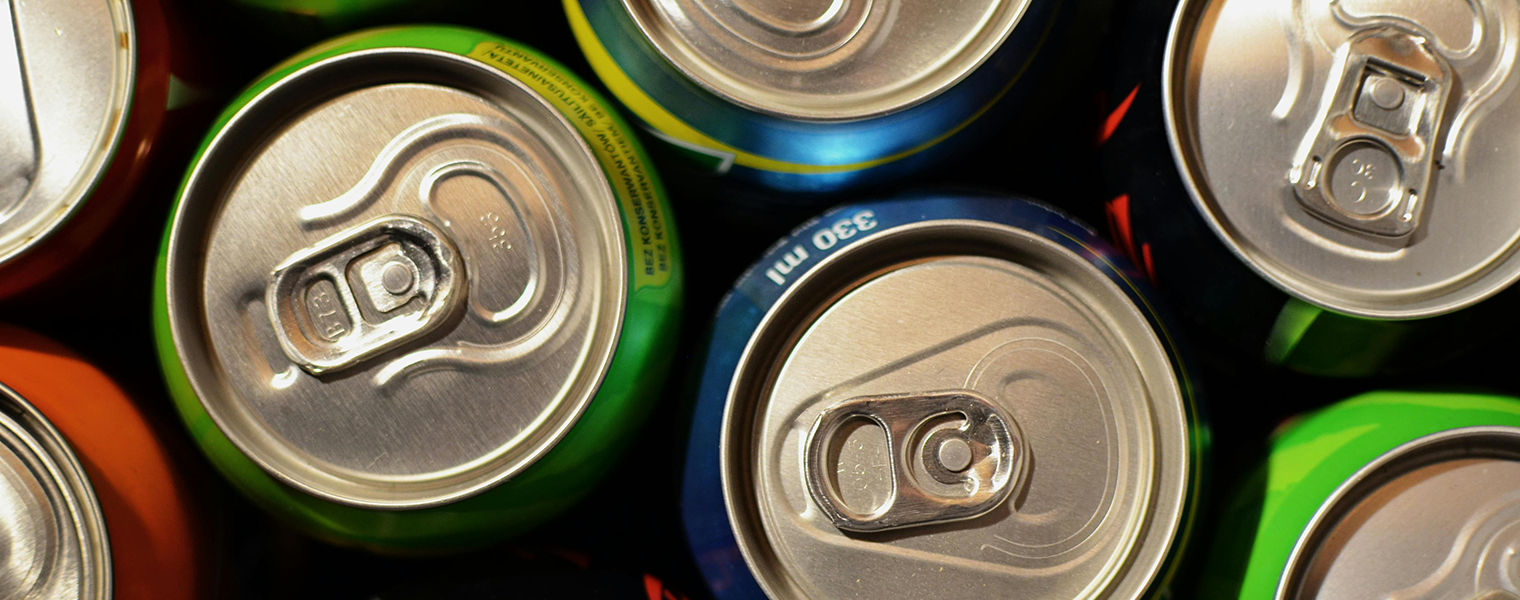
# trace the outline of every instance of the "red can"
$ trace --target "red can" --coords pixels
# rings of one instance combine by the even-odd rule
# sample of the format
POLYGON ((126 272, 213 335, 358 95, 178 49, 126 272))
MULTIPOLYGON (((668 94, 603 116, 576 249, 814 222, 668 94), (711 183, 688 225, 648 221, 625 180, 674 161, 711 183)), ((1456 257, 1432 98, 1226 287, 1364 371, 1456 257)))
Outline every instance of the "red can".
POLYGON ((210 584, 210 553, 193 492, 176 468, 172 445, 158 435, 155 426, 109 377, 52 341, 19 329, 0 326, 0 504, 12 507, 0 515, 0 524, 12 532, 11 555, 0 569, 0 580, 18 583, 23 598, 78 588, 70 597, 128 600, 189 600, 203 597, 210 584), (26 561, 31 568, 17 568, 17 573, 2 572, 26 561), (24 535, 36 537, 31 543, 13 538, 24 535))
POLYGON ((43 3, 0 3, 0 299, 32 288, 79 262, 123 213, 159 142, 170 102, 170 37, 159 0, 57 0, 43 3))

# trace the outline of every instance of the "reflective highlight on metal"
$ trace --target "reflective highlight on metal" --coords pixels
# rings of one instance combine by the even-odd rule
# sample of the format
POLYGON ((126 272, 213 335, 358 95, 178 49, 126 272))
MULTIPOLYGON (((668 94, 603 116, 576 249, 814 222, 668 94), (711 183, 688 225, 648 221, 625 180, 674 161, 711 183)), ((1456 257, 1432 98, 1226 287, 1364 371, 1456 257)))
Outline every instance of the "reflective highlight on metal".
POLYGON ((1508 600, 1520 593, 1520 575, 1513 564, 1520 551, 1520 427, 1470 427, 1444 431, 1406 443, 1368 464, 1345 482, 1321 507, 1296 546, 1276 595, 1279 600, 1325 598, 1455 598, 1479 600, 1508 600), (1421 536, 1406 536, 1411 527, 1418 527, 1421 536))
POLYGON ((279 345, 292 361, 314 376, 340 370, 426 334, 442 325, 461 304, 465 266, 445 233, 424 221, 399 215, 385 217, 334 235, 292 255, 274 269, 265 300, 279 345))
POLYGON ((112 597, 112 575, 110 550, 98 500, 85 472, 65 440, 44 416, 11 389, 0 383, 0 530, 6 534, 0 538, 0 595, 19 600, 107 600, 112 597))
POLYGON ((1011 593, 1033 598, 1148 598, 1165 593, 1190 532, 1204 438, 1174 341, 1131 270, 1089 230, 1047 207, 1014 198, 921 193, 896 200, 842 206, 805 224, 774 246, 738 283, 719 309, 704 360, 686 457, 682 512, 689 544, 716 598, 956 598, 1011 593))
POLYGON ((1514 259, 1520 222, 1512 154, 1520 150, 1512 131, 1520 106, 1514 99, 1516 57, 1520 54, 1520 5, 1495 1, 1444 2, 1341 0, 1184 0, 1178 8, 1168 43, 1162 85, 1170 146, 1192 200, 1219 238, 1254 271, 1280 288, 1312 304, 1351 316, 1378 319, 1426 318, 1454 312, 1494 295, 1520 278, 1520 260, 1514 259))
POLYGON ((965 143, 972 122, 992 123, 1005 112, 993 108, 1037 94, 1030 70, 1041 72, 1049 40, 1066 20, 1071 0, 982 0, 948 3, 913 0, 888 0, 791 3, 770 1, 720 2, 705 0, 562 0, 577 40, 599 78, 670 150, 701 169, 787 190, 828 191, 900 176, 927 165, 965 143))
POLYGON ((44 3, 0 1, 0 266, 43 242, 73 215, 104 175, 126 126, 135 80, 137 45, 130 6, 127 0, 57 0, 44 3))
POLYGON ((1451 66, 1415 34, 1390 28, 1360 33, 1336 53, 1341 63, 1337 80, 1329 84, 1317 127, 1312 126, 1289 178, 1302 205, 1322 218, 1355 231, 1395 237, 1407 235, 1419 228, 1420 199, 1427 197, 1435 162, 1436 142, 1453 87, 1451 66))
POLYGON ((994 403, 971 390, 854 398, 823 410, 807 435, 804 459, 809 496, 840 530, 868 532, 970 519, 991 512, 1012 493, 1021 470, 1021 436, 1015 436, 1016 424, 994 403), (851 420, 871 420, 885 432, 891 490, 884 501, 868 513, 852 510, 842 499, 834 473, 838 469, 842 440, 838 435, 851 420), (951 417, 959 422, 933 424, 938 417, 951 417), (919 484, 928 477, 941 486, 919 484))

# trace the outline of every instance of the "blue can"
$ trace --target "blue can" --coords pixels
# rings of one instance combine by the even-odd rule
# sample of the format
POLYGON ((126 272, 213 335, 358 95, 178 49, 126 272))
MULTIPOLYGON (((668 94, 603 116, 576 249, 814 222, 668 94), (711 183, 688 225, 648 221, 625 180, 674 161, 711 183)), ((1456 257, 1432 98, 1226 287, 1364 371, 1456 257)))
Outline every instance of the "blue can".
POLYGON ((705 349, 685 457, 681 511, 689 545, 713 594, 720 600, 860 596, 883 598, 982 597, 989 591, 1019 589, 1008 565, 1045 565, 1042 586, 1076 592, 1101 583, 1152 597, 1169 592, 1197 513, 1207 436, 1177 341, 1137 270, 1089 228, 1047 205, 1015 198, 931 193, 836 208, 794 230, 745 273, 720 306, 705 349))
POLYGON ((704 171, 727 175, 778 190, 826 192, 909 175, 969 144, 975 132, 994 130, 1010 106, 1023 106, 1042 94, 1037 82, 1065 49, 1078 46, 1075 25, 1105 12, 1110 0, 985 0, 949 3, 844 3, 820 15, 780 2, 564 0, 575 37, 600 79, 652 134, 704 171))

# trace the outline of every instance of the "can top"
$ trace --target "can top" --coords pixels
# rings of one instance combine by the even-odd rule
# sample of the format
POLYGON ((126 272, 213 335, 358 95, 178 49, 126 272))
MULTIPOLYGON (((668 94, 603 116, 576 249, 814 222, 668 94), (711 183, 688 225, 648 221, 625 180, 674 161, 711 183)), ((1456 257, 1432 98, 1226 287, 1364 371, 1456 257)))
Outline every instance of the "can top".
POLYGON ((1014 29, 1033 0, 963 0, 949 3, 932 0, 839 1, 748 0, 741 2, 722 0, 621 0, 643 33, 663 56, 693 80, 723 98, 756 111, 798 120, 851 120, 883 115, 926 101, 960 81, 992 55, 1014 29))
POLYGON ((39 412, 14 391, 0 383, 0 531, 6 532, 0 543, 5 559, 0 565, 0 580, 8 597, 32 600, 108 600, 112 595, 110 551, 98 500, 85 472, 64 438, 39 412))
POLYGON ((1520 427, 1476 427, 1450 430, 1411 441, 1374 460, 1346 481, 1320 508, 1296 545, 1278 590, 1277 599, 1324 598, 1458 598, 1480 600, 1512 600, 1520 590, 1514 567, 1515 554, 1520 551, 1520 427))
POLYGON ((0 2, 0 264, 33 247, 68 219, 94 188, 106 170, 125 127, 135 77, 136 43, 130 7, 125 0, 57 0, 44 3, 0 2))
POLYGON ((1026 598, 1140 598, 1157 580, 1183 522, 1191 464, 1187 410, 1167 352, 1148 321, 1122 290, 1082 257, 1036 234, 993 222, 938 219, 890 228, 826 257, 794 284, 767 314, 742 357, 726 406, 721 453, 724 495, 739 546, 761 586, 774 598, 967 598, 1015 588, 1026 598))
POLYGON ((1265 278, 1306 301, 1344 313, 1373 318, 1421 318, 1451 312, 1483 300, 1520 278, 1520 203, 1514 202, 1518 171, 1512 168, 1520 143, 1515 133, 1520 104, 1512 99, 1520 8, 1509 2, 1300 2, 1289 0, 1185 0, 1174 22, 1164 76, 1166 114, 1174 154, 1194 201, 1226 245, 1265 278))
POLYGON ((559 112, 515 77, 466 56, 415 48, 383 48, 345 53, 315 62, 283 78, 245 104, 216 135, 190 174, 172 225, 167 268, 170 327, 181 364, 207 412, 238 448, 276 478, 314 495, 347 505, 379 509, 421 508, 459 500, 490 488, 535 463, 573 426, 603 381, 621 330, 627 278, 625 242, 612 190, 586 142, 559 112))

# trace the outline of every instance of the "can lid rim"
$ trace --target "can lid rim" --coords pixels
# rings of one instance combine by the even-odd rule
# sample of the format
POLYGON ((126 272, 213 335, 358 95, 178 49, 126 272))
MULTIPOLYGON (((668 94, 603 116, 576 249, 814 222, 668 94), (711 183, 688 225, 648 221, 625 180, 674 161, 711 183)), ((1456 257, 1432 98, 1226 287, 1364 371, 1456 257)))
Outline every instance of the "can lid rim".
MULTIPOLYGON (((176 279, 184 279, 187 267, 198 273, 204 268, 197 257, 186 256, 188 244, 201 244, 187 229, 193 220, 190 197, 196 190, 217 184, 220 178, 206 167, 219 161, 234 166, 246 160, 229 140, 244 130, 258 132, 271 116, 282 123, 319 102, 263 109, 307 81, 351 64, 403 56, 467 73, 466 77, 487 77, 492 85, 505 85, 533 101, 566 131, 581 155, 574 158, 593 166, 602 176, 587 184, 595 187, 600 200, 615 216, 618 211, 612 190, 589 145, 560 111, 521 81, 473 58, 440 50, 411 46, 387 46, 351 51, 313 61, 284 76, 244 104, 214 136, 189 174, 174 213, 168 242, 166 295, 171 316, 169 324, 176 352, 202 409, 242 454, 279 482, 323 500, 355 508, 390 511, 423 509, 456 502, 487 492, 522 472, 549 453, 572 428, 591 403, 608 371, 620 338, 628 293, 626 243, 620 226, 610 233, 609 250, 619 259, 607 271, 616 284, 605 290, 604 306, 595 323, 593 336, 605 336, 585 363, 584 384, 575 397, 556 406, 556 419, 538 422, 523 434, 533 433, 528 451, 499 452, 445 472, 441 477, 421 482, 407 496, 394 479, 378 479, 366 485, 355 479, 351 470, 323 471, 327 482, 358 486, 346 491, 292 474, 290 466, 317 472, 318 466, 286 452, 268 452, 269 448, 285 448, 272 430, 239 427, 233 417, 246 421, 240 402, 231 402, 230 411, 224 411, 212 392, 224 387, 195 373, 216 371, 201 352, 191 352, 203 332, 199 308, 193 317, 175 313, 173 306, 200 302, 193 291, 177 290, 176 279)), ((359 83, 348 82, 347 91, 389 83, 419 83, 410 79, 401 82, 371 78, 359 83)))

